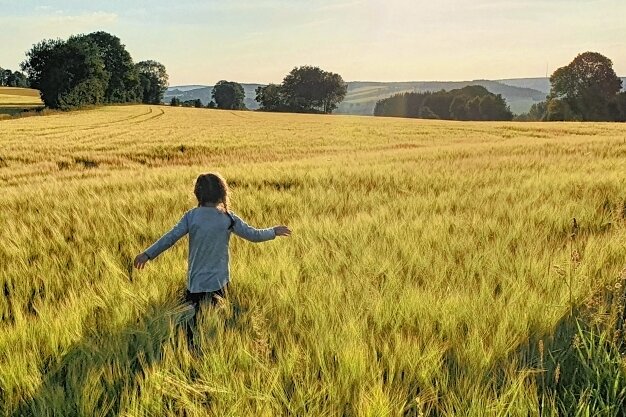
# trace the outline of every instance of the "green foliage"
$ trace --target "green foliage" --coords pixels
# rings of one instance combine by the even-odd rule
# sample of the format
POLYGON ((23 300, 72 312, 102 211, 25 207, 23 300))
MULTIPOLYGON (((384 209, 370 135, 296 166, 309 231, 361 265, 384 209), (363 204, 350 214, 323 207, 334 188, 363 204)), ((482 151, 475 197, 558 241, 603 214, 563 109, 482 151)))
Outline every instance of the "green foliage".
POLYGON ((103 102, 109 75, 104 68, 104 63, 101 58, 97 46, 89 39, 80 36, 78 37, 70 37, 68 41, 56 40, 43 41, 33 46, 31 50, 27 52, 27 60, 21 65, 28 75, 33 88, 40 90, 42 98, 46 106, 65 110, 81 106, 99 104, 103 102))
POLYGON ((450 117, 454 120, 469 120, 468 113, 469 109, 468 108, 468 97, 464 95, 454 96, 449 108, 450 117))
POLYGON ((200 99, 196 99, 192 100, 186 100, 182 102, 181 103, 179 99, 179 105, 181 105, 184 107, 188 107, 203 108, 202 103, 200 99))
POLYGON ((231 81, 221 80, 213 88, 211 95, 217 106, 217 108, 235 110, 241 110, 245 109, 244 98, 245 100, 245 93, 243 88, 239 83, 231 81))
POLYGON ((543 121, 547 119, 548 103, 547 101, 542 101, 532 105, 529 111, 525 116, 524 121, 543 121))
POLYGON ((566 345, 549 353, 550 371, 547 376, 543 392, 549 396, 553 395, 556 399, 555 405, 559 415, 570 416, 596 416, 617 417, 622 416, 626 406, 626 369, 621 363, 621 353, 606 331, 600 331, 577 319, 575 336, 566 345))
POLYGON ((578 120, 579 116, 574 113, 569 105, 568 101, 559 99, 552 98, 548 100, 547 105, 545 117, 545 121, 565 121, 578 120))
POLYGON ((170 101, 170 105, 175 107, 176 106, 180 106, 181 104, 181 100, 176 97, 172 97, 170 101))
POLYGON ((623 91, 616 95, 614 100, 610 104, 610 111, 614 120, 621 122, 626 122, 626 92, 623 91))
POLYGON ((255 100, 260 104, 260 111, 273 111, 275 112, 283 110, 285 106, 283 97, 281 95, 281 86, 276 84, 270 84, 266 86, 260 86, 255 89, 256 96, 255 100))
POLYGON ((506 102, 501 95, 491 94, 485 87, 475 85, 449 91, 442 90, 437 92, 414 93, 403 93, 395 95, 377 102, 374 112, 375 116, 390 116, 446 119, 449 120, 491 120, 502 121, 511 120, 513 116, 506 102))
POLYGON ((344 98, 347 92, 347 86, 340 75, 335 73, 324 71, 318 67, 308 66, 295 67, 284 79, 280 87, 280 94, 286 108, 293 112, 314 113, 331 113, 344 98))
POLYGON ((429 107, 425 105, 420 108, 420 118, 427 119, 439 119, 440 117, 429 107))
POLYGON ((164 65, 158 62, 151 60, 138 62, 135 67, 139 75, 139 81, 141 92, 142 102, 148 104, 160 104, 168 85, 168 76, 164 65))
MULTIPOLYGON (((546 344, 547 352, 544 356, 543 348, 538 352, 539 366, 544 369, 539 378, 539 388, 546 415, 621 417, 626 407, 626 367, 622 357, 626 350, 626 340, 624 333, 626 314, 626 268, 616 282, 596 291, 588 300, 583 309, 574 309, 573 313, 562 320, 546 344)), ((580 267, 580 255, 577 249, 572 248, 569 270, 574 271, 580 267)))
POLYGON ((109 74, 109 80, 106 88, 104 101, 108 103, 120 103, 137 102, 141 101, 141 95, 138 69, 136 68, 130 55, 118 37, 112 35, 101 31, 82 36, 90 40, 98 47, 98 51, 106 70, 109 74))
POLYGON ((0 86, 11 87, 26 88, 30 86, 28 79, 24 73, 17 71, 12 71, 9 69, 4 69, 0 67, 0 86))
POLYGON ((104 32, 95 32, 90 34, 73 36, 66 41, 60 39, 52 40, 44 40, 36 44, 26 53, 27 58, 20 66, 26 72, 32 87, 40 90, 43 101, 49 108, 69 109, 77 107, 107 103, 123 103, 143 101, 147 103, 159 103, 167 86, 167 75, 163 66, 153 61, 146 61, 135 65, 119 38, 104 32))
POLYGON ((207 104, 207 108, 211 109, 215 109, 217 107, 214 101, 212 100, 207 104))
POLYGON ((621 89, 622 82, 613 69, 612 61, 599 53, 586 52, 579 55, 569 64, 556 70, 549 79, 552 84, 549 100, 557 99, 565 103, 571 111, 569 115, 560 111, 559 116, 564 115, 565 120, 572 120, 568 117, 585 121, 607 121, 612 120, 609 105, 621 89))
POLYGON ((272 84, 256 87, 256 100, 260 105, 260 110, 267 111, 284 111, 304 113, 331 113, 344 98, 347 92, 347 85, 339 74, 325 71, 317 67, 309 66, 295 67, 284 79, 280 85, 272 84))

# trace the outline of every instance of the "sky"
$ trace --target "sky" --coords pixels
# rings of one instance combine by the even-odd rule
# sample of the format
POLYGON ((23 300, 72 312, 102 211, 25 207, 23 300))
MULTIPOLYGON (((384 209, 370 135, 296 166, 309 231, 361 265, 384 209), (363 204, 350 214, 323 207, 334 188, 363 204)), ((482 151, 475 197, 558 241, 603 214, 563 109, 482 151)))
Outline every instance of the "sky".
POLYGON ((25 57, 25 52, 42 39, 65 38, 75 34, 104 30, 120 38, 135 61, 153 59, 166 65, 171 85, 212 84, 222 79, 244 83, 278 83, 295 66, 314 65, 339 74, 347 81, 442 81, 542 77, 567 64, 579 53, 587 51, 599 52, 613 60, 617 75, 626 76, 626 0, 620 0, 316 0, 266 0, 246 1, 224 0, 124 0, 95 1, 81 0, 48 1, 0 0, 0 67, 16 70, 25 57))

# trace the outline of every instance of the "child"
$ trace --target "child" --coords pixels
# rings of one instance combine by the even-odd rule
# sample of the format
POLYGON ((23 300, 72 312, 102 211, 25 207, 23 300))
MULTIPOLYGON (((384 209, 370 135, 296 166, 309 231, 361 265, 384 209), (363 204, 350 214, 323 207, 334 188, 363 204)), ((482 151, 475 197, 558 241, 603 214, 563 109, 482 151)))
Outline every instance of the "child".
POLYGON ((181 238, 189 232, 189 246, 186 301, 192 303, 197 314, 201 301, 206 300, 215 305, 219 297, 224 297, 229 278, 229 254, 228 247, 231 233, 253 242, 261 242, 273 239, 277 236, 288 236, 292 233, 289 228, 281 225, 265 229, 256 229, 248 225, 237 216, 228 210, 228 186, 223 177, 216 173, 208 173, 199 175, 196 181, 194 192, 198 202, 198 206, 186 212, 177 224, 144 252, 135 257, 134 266, 141 270, 148 261, 153 259, 176 243, 181 238))

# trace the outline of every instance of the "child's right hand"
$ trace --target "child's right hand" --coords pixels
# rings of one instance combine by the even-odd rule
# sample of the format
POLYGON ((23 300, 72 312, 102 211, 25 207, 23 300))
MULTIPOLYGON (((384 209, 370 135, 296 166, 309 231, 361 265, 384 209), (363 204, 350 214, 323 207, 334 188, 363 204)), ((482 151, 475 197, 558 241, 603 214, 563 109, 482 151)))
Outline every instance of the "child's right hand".
POLYGON ((283 225, 278 225, 280 226, 276 226, 272 229, 274 230, 276 236, 289 236, 291 235, 291 231, 288 227, 283 225))
POLYGON ((143 269, 145 265, 149 260, 149 257, 144 253, 138 254, 135 258, 133 263, 135 268, 139 269, 143 269))

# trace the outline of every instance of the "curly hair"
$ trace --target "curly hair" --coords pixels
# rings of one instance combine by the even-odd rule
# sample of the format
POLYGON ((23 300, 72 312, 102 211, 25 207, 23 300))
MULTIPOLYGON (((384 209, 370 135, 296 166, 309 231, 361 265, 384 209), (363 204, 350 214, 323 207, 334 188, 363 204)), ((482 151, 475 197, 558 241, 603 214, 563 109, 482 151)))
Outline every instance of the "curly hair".
POLYGON ((219 173, 206 173, 198 176, 194 189, 194 193, 198 201, 198 205, 201 206, 208 204, 214 204, 218 208, 222 209, 226 213, 228 213, 229 199, 229 189, 226 181, 219 173))

